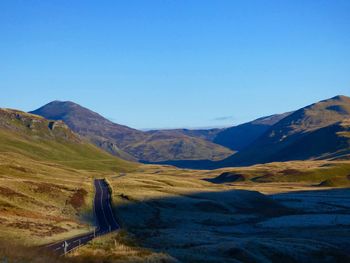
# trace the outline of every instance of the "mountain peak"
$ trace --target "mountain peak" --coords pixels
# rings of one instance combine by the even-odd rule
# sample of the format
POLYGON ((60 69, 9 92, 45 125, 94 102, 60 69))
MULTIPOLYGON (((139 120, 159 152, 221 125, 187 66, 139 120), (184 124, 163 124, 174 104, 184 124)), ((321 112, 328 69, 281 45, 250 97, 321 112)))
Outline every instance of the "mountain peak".
POLYGON ((95 118, 100 116, 96 113, 74 102, 70 101, 63 101, 55 100, 35 110, 30 112, 30 113, 39 115, 49 119, 56 120, 63 120, 66 122, 68 121, 66 117, 71 116, 77 114, 86 116, 90 116, 90 118, 95 118))
POLYGON ((77 106, 83 108, 82 106, 72 101, 67 101, 55 100, 53 101, 52 101, 41 107, 42 108, 50 106, 58 106, 62 107, 71 106, 77 106))
POLYGON ((338 95, 336 96, 331 98, 331 100, 346 101, 350 101, 350 97, 343 95, 338 95))

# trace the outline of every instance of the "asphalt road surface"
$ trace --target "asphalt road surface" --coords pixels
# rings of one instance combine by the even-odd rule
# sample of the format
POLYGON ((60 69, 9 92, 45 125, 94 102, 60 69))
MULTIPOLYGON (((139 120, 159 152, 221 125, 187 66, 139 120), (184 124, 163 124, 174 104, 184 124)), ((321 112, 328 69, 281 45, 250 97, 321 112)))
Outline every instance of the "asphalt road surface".
POLYGON ((60 255, 63 255, 85 244, 94 238, 119 229, 119 225, 113 213, 111 205, 111 198, 109 188, 107 182, 103 179, 95 179, 94 182, 95 189, 94 206, 94 216, 96 224, 96 228, 94 232, 89 233, 73 237, 69 239, 56 242, 45 246, 45 248, 51 250, 60 255))

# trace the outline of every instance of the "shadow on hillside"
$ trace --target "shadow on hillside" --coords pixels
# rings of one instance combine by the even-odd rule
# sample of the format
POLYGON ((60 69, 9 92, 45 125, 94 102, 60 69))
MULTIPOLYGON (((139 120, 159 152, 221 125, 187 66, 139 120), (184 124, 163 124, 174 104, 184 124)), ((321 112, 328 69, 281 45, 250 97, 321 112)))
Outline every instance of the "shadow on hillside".
MULTIPOLYGON (((304 211, 311 211, 314 213, 323 213, 327 214, 331 213, 344 214, 350 214, 350 188, 348 187, 346 188, 320 189, 309 191, 295 191, 286 193, 282 193, 270 195, 271 198, 276 201, 284 204, 288 207, 292 209, 299 209, 303 208, 304 211)), ((350 220, 349 223, 350 226, 350 220)))
MULTIPOLYGON (((343 195, 348 196, 350 202, 350 187, 343 187, 341 188, 319 189, 311 190, 305 190, 289 192, 282 193, 270 195, 271 196, 276 196, 274 197, 281 196, 285 196, 293 194, 297 195, 299 194, 301 195, 318 196, 321 194, 323 194, 324 198, 327 199, 334 197, 339 196, 340 193, 343 197, 343 195)), ((314 185, 317 186, 319 185, 314 185)))
MULTIPOLYGON (((255 191, 239 190, 231 190, 222 192, 204 192, 161 198, 155 198, 140 202, 132 201, 133 197, 125 195, 114 196, 116 202, 124 204, 115 207, 116 214, 123 227, 136 236, 141 246, 157 251, 162 251, 184 262, 214 262, 239 260, 245 262, 259 262, 265 260, 272 262, 298 262, 341 262, 345 259, 350 259, 350 252, 344 249, 350 246, 350 226, 343 226, 342 232, 328 227, 326 234, 323 229, 305 229, 301 230, 285 228, 268 229, 259 227, 259 223, 273 218, 296 215, 305 213, 302 209, 285 206, 276 196, 267 196, 255 191)), ((327 190, 329 194, 336 190, 327 190)))

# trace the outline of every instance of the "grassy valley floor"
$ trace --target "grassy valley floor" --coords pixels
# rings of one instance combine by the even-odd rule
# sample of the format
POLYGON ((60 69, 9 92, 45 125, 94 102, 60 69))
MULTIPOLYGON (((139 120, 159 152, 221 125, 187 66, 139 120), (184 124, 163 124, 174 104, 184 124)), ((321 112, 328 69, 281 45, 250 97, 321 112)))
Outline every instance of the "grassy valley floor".
POLYGON ((118 171, 108 168, 84 170, 48 161, 39 161, 14 153, 1 153, 0 158, 0 238, 0 253, 17 262, 44 262, 50 255, 34 253, 30 247, 89 231, 92 225, 91 209, 93 194, 92 181, 94 177, 106 177, 113 189, 114 209, 122 227, 121 231, 94 240, 64 258, 52 258, 52 262, 114 262, 279 262, 282 257, 285 262, 343 262, 350 259, 350 191, 348 185, 350 161, 320 161, 277 163, 239 168, 228 168, 210 171, 183 170, 168 166, 144 165, 118 171), (8 246, 9 242, 18 248, 15 254, 8 246), (336 187, 324 182, 336 182, 336 187))

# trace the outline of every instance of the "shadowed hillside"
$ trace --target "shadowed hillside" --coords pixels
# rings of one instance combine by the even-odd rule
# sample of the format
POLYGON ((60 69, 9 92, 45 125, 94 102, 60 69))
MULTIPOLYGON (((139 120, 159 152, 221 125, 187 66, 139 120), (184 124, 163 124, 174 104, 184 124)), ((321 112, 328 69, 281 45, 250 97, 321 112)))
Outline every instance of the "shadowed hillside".
POLYGON ((213 142, 227 147, 235 151, 239 151, 245 148, 254 141, 260 136, 264 133, 272 126, 282 119, 292 113, 285 113, 283 114, 278 114, 266 117, 263 117, 253 121, 236 126, 225 129, 216 134, 213 140, 213 142))
POLYGON ((258 163, 263 163, 275 161, 300 160, 312 158, 327 158, 327 156, 339 152, 347 152, 350 148, 350 140, 346 135, 349 131, 346 119, 350 118, 350 98, 343 96, 336 96, 336 97, 316 103, 296 111, 274 125, 263 135, 247 148, 236 154, 218 163, 219 166, 225 166, 248 165, 258 163), (340 122, 344 124, 335 124, 340 122))

